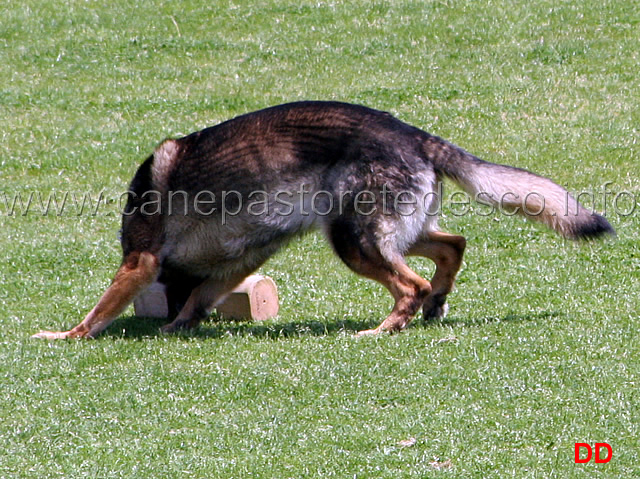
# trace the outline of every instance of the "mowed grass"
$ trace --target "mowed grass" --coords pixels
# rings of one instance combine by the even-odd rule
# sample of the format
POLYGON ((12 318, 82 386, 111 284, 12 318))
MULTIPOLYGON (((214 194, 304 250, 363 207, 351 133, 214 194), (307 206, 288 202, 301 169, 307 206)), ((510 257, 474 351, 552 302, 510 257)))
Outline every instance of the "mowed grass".
MULTIPOLYGON (((640 337, 638 330, 640 277, 638 160, 640 5, 626 0, 517 2, 505 0, 423 2, 191 1, 183 2, 25 1, 3 4, 0 43, 0 477, 223 477, 416 477, 630 478, 640 476, 640 337), (460 205, 447 203, 442 228, 468 237, 469 247, 447 319, 427 325, 418 320, 403 334, 356 339, 353 332, 377 325, 390 310, 391 298, 382 287, 353 275, 334 257, 320 235, 313 234, 291 245, 260 270, 276 279, 282 301, 279 318, 261 324, 210 322, 191 334, 159 336, 161 322, 135 318, 131 309, 95 341, 46 342, 29 339, 37 330, 72 327, 93 307, 119 263, 117 201, 138 165, 163 138, 182 135, 251 110, 298 99, 330 99, 356 102, 392 112, 402 119, 448 139, 489 160, 529 168, 593 199, 586 204, 604 211, 618 232, 617 238, 577 246, 522 220, 497 214, 484 217, 481 206, 460 215, 460 205), (109 197, 97 215, 70 209, 44 215, 38 209, 10 211, 11 199, 35 192, 109 197), (607 464, 574 464, 575 442, 609 442, 614 456, 607 464)), ((427 261, 412 259, 411 266, 428 278, 434 269, 427 261)))

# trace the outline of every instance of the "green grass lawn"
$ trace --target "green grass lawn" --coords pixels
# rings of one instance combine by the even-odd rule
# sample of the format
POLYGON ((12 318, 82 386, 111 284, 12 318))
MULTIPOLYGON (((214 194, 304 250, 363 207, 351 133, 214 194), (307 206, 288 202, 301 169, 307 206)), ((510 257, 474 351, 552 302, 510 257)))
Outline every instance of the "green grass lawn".
MULTIPOLYGON (((0 478, 172 477, 381 478, 469 477, 640 478, 640 338, 638 323, 640 276, 639 98, 640 4, 627 0, 581 0, 525 2, 510 0, 349 2, 250 0, 165 2, 4 1, 0 29, 0 478), (452 141, 485 159, 526 168, 550 177, 575 192, 594 192, 593 207, 604 209, 619 237, 578 246, 536 226, 505 216, 482 217, 480 206, 465 216, 446 206, 442 228, 468 237, 469 247, 447 319, 427 325, 418 320, 403 334, 357 339, 353 331, 377 325, 390 310, 391 298, 380 286, 353 275, 335 258, 319 235, 309 235, 272 259, 261 271, 277 280, 282 308, 278 319, 259 324, 210 322, 191 334, 159 336, 160 322, 135 318, 131 309, 97 340, 50 342, 29 339, 37 330, 72 327, 93 307, 119 263, 117 200, 139 164, 165 137, 179 136, 255 109, 298 99, 330 99, 355 102, 391 112, 406 121, 452 141), (109 197, 96 215, 71 209, 42 216, 36 196, 30 212, 11 208, 13 198, 66 193, 109 197), (608 442, 614 450, 609 464, 574 464, 575 442, 608 442)), ((411 266, 427 277, 434 271, 429 262, 412 259, 411 266)))

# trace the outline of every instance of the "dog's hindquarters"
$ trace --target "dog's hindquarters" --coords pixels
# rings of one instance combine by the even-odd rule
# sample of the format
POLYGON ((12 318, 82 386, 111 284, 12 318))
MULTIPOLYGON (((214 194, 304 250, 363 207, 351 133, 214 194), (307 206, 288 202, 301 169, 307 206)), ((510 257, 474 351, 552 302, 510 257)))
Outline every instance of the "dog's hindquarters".
MULTIPOLYGON (((331 192, 331 197, 339 199, 330 215, 323 217, 319 220, 327 237, 335 252, 348 267, 358 274, 381 283, 393 295, 394 303, 392 311, 378 327, 360 333, 375 334, 385 331, 393 332, 403 330, 432 293, 432 285, 413 271, 406 263, 404 258, 412 248, 437 230, 437 213, 439 209, 439 199, 436 193, 437 177, 432 167, 422 159, 411 143, 400 136, 395 143, 376 144, 373 140, 352 153, 358 156, 333 167, 322 184, 322 189, 331 192)), ((442 288, 440 274, 437 278, 438 289, 442 288)))

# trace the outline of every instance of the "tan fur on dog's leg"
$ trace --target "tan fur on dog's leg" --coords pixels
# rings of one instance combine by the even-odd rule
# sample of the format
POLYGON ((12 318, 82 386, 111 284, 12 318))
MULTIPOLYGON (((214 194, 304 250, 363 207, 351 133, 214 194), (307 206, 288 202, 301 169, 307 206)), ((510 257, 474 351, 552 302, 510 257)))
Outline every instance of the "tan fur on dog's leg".
POLYGON ((115 276, 110 286, 105 292, 97 304, 88 314, 83 321, 71 330, 62 332, 54 332, 44 331, 32 336, 36 338, 53 339, 76 338, 86 337, 93 338, 107 327, 133 300, 140 292, 155 280, 158 272, 158 262, 156 257, 150 253, 146 252, 140 253, 136 252, 130 254, 124 261, 115 276))
POLYGON ((414 272, 404 263, 395 263, 392 271, 378 270, 369 272, 366 276, 383 284, 393 295, 395 302, 393 310, 385 320, 376 328, 359 332, 358 336, 378 334, 382 332, 397 332, 402 330, 409 324, 431 290, 431 284, 422 278, 414 272))
POLYGON ((456 276, 461 266, 466 243, 465 237, 441 232, 430 232, 425 239, 412 246, 408 254, 426 257, 432 260, 436 265, 436 270, 431 281, 432 291, 425 301, 423 308, 425 320, 444 317, 447 311, 446 298, 453 288, 456 276))
POLYGON ((394 252, 388 247, 386 257, 382 252, 377 244, 359 233, 360 229, 352 219, 344 217, 335 221, 329 229, 328 234, 336 252, 345 263, 349 267, 356 273, 380 283, 388 289, 395 301, 392 311, 382 323, 376 328, 359 332, 358 336, 377 334, 381 332, 399 332, 407 326, 432 290, 431 284, 410 269, 399 252, 394 252))

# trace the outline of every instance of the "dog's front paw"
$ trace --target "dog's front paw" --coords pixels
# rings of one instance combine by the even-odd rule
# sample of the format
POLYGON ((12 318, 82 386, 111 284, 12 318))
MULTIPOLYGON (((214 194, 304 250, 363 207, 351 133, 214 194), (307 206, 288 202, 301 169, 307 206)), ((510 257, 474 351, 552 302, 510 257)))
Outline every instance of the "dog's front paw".
POLYGON ((177 319, 170 323, 165 325, 160 328, 161 334, 171 334, 176 333, 180 331, 190 330, 195 328, 199 325, 200 321, 192 319, 177 319))
POLYGON ((76 337, 78 336, 73 335, 72 331, 59 332, 47 331, 42 331, 38 333, 31 336, 32 338, 52 340, 63 339, 76 337))
POLYGON ((434 320, 441 319, 445 317, 449 309, 448 305, 446 302, 446 297, 438 295, 429 297, 423 306, 423 317, 424 321, 429 321, 434 320))
POLYGON ((356 337, 360 337, 369 336, 379 335, 379 334, 384 331, 379 327, 378 328, 365 330, 360 331, 356 333, 356 337))

